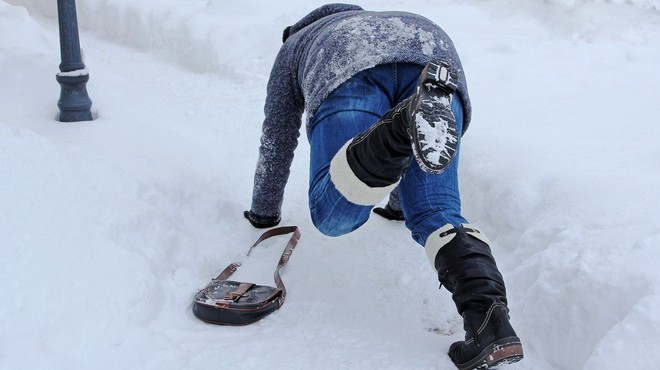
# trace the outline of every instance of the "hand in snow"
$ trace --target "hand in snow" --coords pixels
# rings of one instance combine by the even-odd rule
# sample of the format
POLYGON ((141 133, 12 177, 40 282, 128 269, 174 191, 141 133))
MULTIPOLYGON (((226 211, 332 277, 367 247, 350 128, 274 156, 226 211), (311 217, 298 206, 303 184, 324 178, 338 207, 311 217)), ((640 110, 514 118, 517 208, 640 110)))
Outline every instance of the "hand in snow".
POLYGON ((279 216, 274 217, 260 216, 255 214, 251 211, 244 211, 244 217, 249 220, 252 225, 257 228, 267 228, 272 227, 277 225, 281 220, 279 216))
POLYGON ((384 207, 378 207, 373 209, 373 212, 389 220, 400 221, 404 221, 405 219, 402 211, 398 210, 395 210, 389 206, 389 204, 384 207))

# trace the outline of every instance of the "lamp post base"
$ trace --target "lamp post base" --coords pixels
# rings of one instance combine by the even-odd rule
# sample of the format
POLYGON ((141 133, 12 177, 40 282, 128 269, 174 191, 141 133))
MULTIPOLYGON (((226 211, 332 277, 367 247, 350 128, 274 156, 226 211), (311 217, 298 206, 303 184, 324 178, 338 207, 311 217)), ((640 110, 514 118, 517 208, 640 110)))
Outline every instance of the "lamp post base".
POLYGON ((88 95, 86 88, 86 84, 89 80, 89 76, 86 69, 74 71, 58 73, 56 79, 61 87, 61 91, 60 98, 58 102, 58 106, 61 111, 57 121, 64 122, 91 121, 93 117, 91 110, 92 102, 88 95))

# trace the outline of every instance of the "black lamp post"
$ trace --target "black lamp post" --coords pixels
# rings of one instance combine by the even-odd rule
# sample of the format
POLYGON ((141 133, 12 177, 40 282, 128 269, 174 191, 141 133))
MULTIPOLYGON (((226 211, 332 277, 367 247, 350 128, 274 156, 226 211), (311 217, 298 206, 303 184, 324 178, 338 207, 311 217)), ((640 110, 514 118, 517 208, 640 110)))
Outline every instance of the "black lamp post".
POLYGON ((60 110, 59 121, 66 122, 89 121, 93 120, 91 109, 92 102, 87 93, 86 84, 89 79, 88 73, 82 60, 79 39, 75 0, 57 0, 61 56, 60 73, 57 74, 56 79, 61 86, 61 92, 58 104, 60 110))

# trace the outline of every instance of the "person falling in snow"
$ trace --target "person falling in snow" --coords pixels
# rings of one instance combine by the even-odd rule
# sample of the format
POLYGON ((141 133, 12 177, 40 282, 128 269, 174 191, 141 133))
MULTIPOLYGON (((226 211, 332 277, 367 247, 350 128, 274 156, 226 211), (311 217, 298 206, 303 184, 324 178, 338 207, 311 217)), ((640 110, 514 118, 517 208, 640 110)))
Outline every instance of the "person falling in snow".
POLYGON ((461 215, 457 171, 460 139, 470 123, 471 107, 461 63, 451 40, 441 28, 422 16, 404 12, 371 12, 350 4, 329 4, 318 8, 284 31, 283 43, 274 63, 268 83, 262 136, 255 176, 251 208, 243 215, 257 228, 273 227, 279 223, 283 196, 300 131, 303 112, 307 115, 306 131, 310 146, 309 208, 314 226, 325 235, 338 236, 352 232, 366 222, 374 205, 390 194, 388 205, 373 211, 389 219, 403 219, 414 240, 424 247, 442 285, 448 289, 464 322, 465 340, 451 344, 448 354, 459 369, 483 369, 520 360, 523 356, 521 343, 509 321, 505 285, 491 252, 487 237, 461 215))

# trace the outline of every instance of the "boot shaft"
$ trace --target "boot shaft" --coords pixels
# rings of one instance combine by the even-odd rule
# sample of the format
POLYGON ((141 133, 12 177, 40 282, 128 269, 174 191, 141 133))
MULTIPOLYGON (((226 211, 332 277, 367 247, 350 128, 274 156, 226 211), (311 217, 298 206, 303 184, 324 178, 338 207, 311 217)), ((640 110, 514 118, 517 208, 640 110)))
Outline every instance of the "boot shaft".
POLYGON ((490 249, 488 240, 484 234, 476 228, 470 225, 463 225, 457 228, 449 224, 433 233, 428 238, 425 246, 428 256, 437 272, 440 283, 451 292, 458 311, 461 315, 467 310, 471 309, 484 312, 494 303, 507 304, 505 284, 490 249))
POLYGON ((346 156, 348 164, 358 178, 367 185, 371 187, 381 187, 390 185, 397 182, 408 165, 413 153, 408 132, 409 123, 408 114, 411 98, 407 98, 380 118, 378 122, 373 125, 366 131, 358 135, 351 141, 346 150, 346 156))

